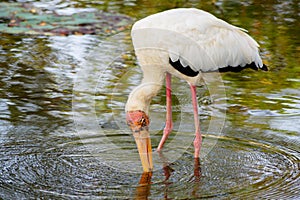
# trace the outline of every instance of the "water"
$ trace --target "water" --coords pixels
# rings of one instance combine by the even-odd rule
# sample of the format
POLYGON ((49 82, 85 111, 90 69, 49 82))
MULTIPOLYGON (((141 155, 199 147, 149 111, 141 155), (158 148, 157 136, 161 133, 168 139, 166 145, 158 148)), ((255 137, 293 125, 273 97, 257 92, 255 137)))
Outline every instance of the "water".
MULTIPOLYGON (((299 94, 300 78, 299 57, 299 3, 295 1, 254 2, 219 1, 203 3, 196 1, 177 1, 173 2, 157 1, 138 2, 134 1, 99 1, 91 3, 87 1, 53 1, 43 4, 38 2, 37 6, 60 10, 74 8, 93 8, 125 14, 137 19, 168 8, 193 6, 204 9, 236 25, 248 29, 250 33, 261 45, 262 57, 271 70, 265 73, 247 70, 240 73, 232 73, 222 74, 222 87, 225 91, 225 95, 217 92, 213 94, 214 85, 198 86, 198 98, 200 105, 200 124, 204 137, 200 163, 194 160, 192 142, 194 132, 189 93, 185 83, 177 79, 173 80, 174 128, 162 154, 154 153, 155 171, 151 174, 142 174, 138 156, 133 138, 125 123, 124 107, 128 94, 139 82, 142 76, 133 53, 130 39, 129 30, 107 37, 94 35, 74 36, 37 36, 1 34, 0 47, 0 165, 0 199, 112 199, 175 199, 200 198, 223 199, 251 199, 255 198, 276 199, 300 199, 300 124, 300 99, 299 94)), ((163 88, 157 97, 153 99, 151 109, 151 127, 152 143, 155 150, 161 137, 165 116, 165 94, 163 88)))

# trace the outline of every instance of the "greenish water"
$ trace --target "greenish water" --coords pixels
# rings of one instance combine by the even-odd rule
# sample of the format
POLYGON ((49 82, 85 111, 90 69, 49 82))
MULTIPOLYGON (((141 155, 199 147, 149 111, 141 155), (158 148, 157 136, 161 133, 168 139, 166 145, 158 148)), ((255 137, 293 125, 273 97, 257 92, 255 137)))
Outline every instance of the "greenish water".
MULTIPOLYGON (((152 175, 142 174, 134 140, 125 123, 124 107, 128 94, 139 82, 142 75, 137 65, 131 44, 129 28, 112 35, 54 36, 31 35, 23 34, 15 35, 0 33, 0 165, 0 199, 144 199, 199 199, 203 198, 220 199, 300 199, 300 77, 299 2, 294 1, 201 1, 55 1, 43 2, 27 1, 47 13, 57 10, 70 12, 70 9, 91 8, 127 15, 134 21, 153 13, 176 7, 194 7, 206 10, 227 21, 248 30, 261 46, 261 54, 264 62, 269 68, 269 72, 260 72, 245 70, 240 73, 230 73, 222 74, 222 86, 225 90, 225 96, 218 93, 210 95, 209 86, 198 86, 198 98, 200 106, 200 124, 204 137, 200 163, 194 163, 192 142, 194 133, 190 96, 185 83, 177 79, 173 80, 174 128, 162 156, 154 152, 155 170, 152 175)), ((151 110, 151 127, 152 143, 155 150, 161 137, 165 118, 165 93, 162 89, 158 96, 153 99, 151 110)))

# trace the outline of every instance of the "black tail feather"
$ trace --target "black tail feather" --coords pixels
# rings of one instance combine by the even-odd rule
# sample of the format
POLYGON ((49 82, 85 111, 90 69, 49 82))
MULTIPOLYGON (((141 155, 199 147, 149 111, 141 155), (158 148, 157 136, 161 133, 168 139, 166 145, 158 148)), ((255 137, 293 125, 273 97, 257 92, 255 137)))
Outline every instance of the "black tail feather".
POLYGON ((242 67, 243 66, 237 66, 235 67, 229 66, 221 68, 219 68, 219 72, 239 72, 245 69, 249 68, 255 70, 262 69, 260 70, 267 71, 268 71, 268 69, 266 65, 264 63, 263 65, 260 69, 258 66, 255 66, 257 65, 253 62, 249 64, 246 64, 246 65, 242 67))

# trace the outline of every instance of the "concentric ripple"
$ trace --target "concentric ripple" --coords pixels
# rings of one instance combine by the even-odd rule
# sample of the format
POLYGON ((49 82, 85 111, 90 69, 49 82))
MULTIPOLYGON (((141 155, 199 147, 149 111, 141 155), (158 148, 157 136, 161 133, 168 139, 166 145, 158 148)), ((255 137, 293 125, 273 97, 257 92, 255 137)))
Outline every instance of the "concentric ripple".
POLYGON ((209 178, 213 178, 209 182, 217 178, 218 182, 215 182, 212 196, 221 195, 248 198, 256 196, 268 198, 285 197, 299 197, 299 185, 300 181, 299 160, 299 152, 294 152, 281 146, 280 147, 276 147, 254 141, 250 141, 226 137, 215 137, 210 135, 206 138, 209 140, 218 139, 218 145, 216 145, 216 149, 209 154, 203 161, 203 176, 209 178))
MULTIPOLYGON (((139 187, 139 181, 141 174, 133 173, 123 173, 102 163, 87 151, 80 140, 73 139, 65 143, 61 140, 53 139, 61 143, 55 148, 49 149, 43 152, 38 152, 17 153, 1 158, 2 167, 0 173, 1 190, 4 197, 26 198, 33 195, 37 197, 41 196, 52 198, 107 198, 108 196, 122 199, 132 197, 166 198, 240 198, 247 199, 257 197, 271 199, 281 198, 290 199, 300 198, 299 190, 300 176, 300 157, 298 152, 279 146, 273 146, 258 142, 222 136, 205 135, 202 150, 206 152, 208 145, 217 143, 211 151, 204 157, 200 159, 200 168, 195 168, 192 147, 179 159, 174 163, 168 163, 168 158, 161 154, 161 162, 155 165, 161 169, 153 173, 151 183, 139 187), (10 191, 15 191, 16 196, 10 191)), ((88 136, 87 140, 92 144, 97 145, 97 141, 88 136)), ((135 150, 132 146, 123 144, 123 148, 135 150)), ((180 134, 183 140, 185 134, 180 134)), ((124 152, 119 150, 120 154, 124 152)))

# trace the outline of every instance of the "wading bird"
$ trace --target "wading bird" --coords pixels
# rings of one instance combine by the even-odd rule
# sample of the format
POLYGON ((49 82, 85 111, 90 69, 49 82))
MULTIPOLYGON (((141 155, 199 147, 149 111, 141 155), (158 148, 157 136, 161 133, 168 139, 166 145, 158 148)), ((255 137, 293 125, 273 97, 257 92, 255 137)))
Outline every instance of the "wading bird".
POLYGON ((231 25, 207 12, 193 8, 178 8, 151 15, 138 21, 133 25, 131 33, 133 44, 138 61, 143 73, 143 78, 141 84, 134 89, 130 94, 125 107, 127 124, 131 129, 135 138, 144 172, 153 171, 151 140, 148 132, 149 122, 149 108, 151 100, 158 92, 161 88, 166 78, 166 124, 164 129, 162 138, 158 146, 157 151, 161 150, 173 127, 172 120, 171 97, 171 75, 176 76, 186 81, 190 86, 193 107, 195 128, 194 151, 194 157, 199 158, 200 151, 202 140, 198 116, 198 108, 196 92, 196 86, 201 78, 201 74, 205 72, 228 71, 240 71, 246 68, 259 69, 267 71, 267 67, 263 64, 259 54, 258 43, 246 33, 247 31, 241 28, 231 25))

